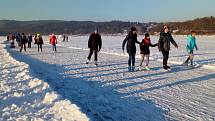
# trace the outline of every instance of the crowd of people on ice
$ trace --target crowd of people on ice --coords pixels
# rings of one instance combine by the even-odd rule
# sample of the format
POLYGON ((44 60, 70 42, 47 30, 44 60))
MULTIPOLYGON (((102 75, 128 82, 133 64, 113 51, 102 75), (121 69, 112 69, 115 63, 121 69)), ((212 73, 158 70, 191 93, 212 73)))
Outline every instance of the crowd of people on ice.
MULTIPOLYGON (((33 42, 36 46, 37 44, 38 52, 42 52, 43 48, 44 41, 42 35, 37 33, 37 34, 34 35, 30 34, 26 35, 25 33, 19 33, 16 35, 8 35, 7 37, 7 41, 11 42, 10 43, 10 48, 15 48, 16 46, 15 42, 16 42, 18 47, 20 47, 20 52, 24 51, 22 50, 26 51, 26 48, 29 48, 29 50, 32 46, 32 44, 33 42), (27 47, 26 46, 27 43, 27 47)), ((57 52, 57 45, 56 47, 57 41, 58 40, 56 36, 57 35, 51 34, 49 39, 49 43, 53 46, 53 51, 57 52)), ((62 35, 63 39, 62 41, 64 42, 68 42, 68 36, 64 34, 62 35)))
MULTIPOLYGON (((128 61, 128 71, 133 73, 136 69, 135 68, 135 58, 137 49, 136 48, 136 44, 139 44, 140 50, 141 59, 138 70, 150 70, 149 66, 150 48, 151 47, 155 47, 157 46, 159 51, 162 53, 163 57, 163 69, 168 71, 169 69, 170 71, 170 67, 168 64, 170 46, 171 42, 177 49, 179 47, 178 46, 172 36, 168 26, 164 26, 161 31, 159 39, 157 43, 153 44, 151 42, 149 33, 145 33, 145 35, 141 42, 138 41, 137 36, 137 30, 135 27, 131 27, 130 31, 124 40, 122 44, 122 49, 124 54, 125 46, 126 44, 126 50, 129 56, 128 61), (145 67, 142 66, 145 59, 146 63, 145 61, 145 67)), ((24 47, 24 51, 26 51, 26 43, 28 46, 28 48, 31 48, 31 44, 34 39, 34 44, 37 44, 38 48, 38 52, 42 51, 42 46, 44 43, 41 34, 35 34, 33 37, 31 34, 27 35, 26 36, 25 33, 20 34, 16 35, 18 36, 8 36, 7 39, 11 41, 11 48, 15 48, 15 39, 20 49, 21 53, 24 47)), ((92 55, 94 55, 94 63, 97 67, 98 63, 97 64, 98 59, 98 54, 100 51, 102 47, 102 38, 98 31, 98 29, 96 29, 90 36, 88 41, 89 55, 88 54, 86 65, 87 63, 88 65, 91 60, 92 55)), ((192 66, 193 68, 194 49, 198 50, 198 48, 196 42, 196 33, 195 31, 191 31, 190 35, 188 35, 187 40, 187 44, 186 46, 188 54, 188 58, 186 60, 183 64, 187 66, 188 66, 188 62, 190 61, 191 68, 192 66)), ((57 51, 56 43, 57 45, 57 39, 56 35, 52 34, 51 36, 50 34, 49 43, 53 46, 53 51, 57 51)), ((68 36, 64 35, 63 36, 63 42, 68 42, 68 36)))

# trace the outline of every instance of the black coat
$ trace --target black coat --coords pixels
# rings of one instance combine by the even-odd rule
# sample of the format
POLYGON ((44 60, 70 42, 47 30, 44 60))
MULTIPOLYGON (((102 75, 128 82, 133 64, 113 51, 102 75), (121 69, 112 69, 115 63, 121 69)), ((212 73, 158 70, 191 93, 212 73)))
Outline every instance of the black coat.
POLYGON ((88 43, 88 48, 92 49, 93 50, 100 50, 102 47, 102 42, 101 35, 97 33, 98 34, 92 33, 89 38, 88 43))
POLYGON ((174 40, 172 36, 169 32, 167 33, 162 32, 161 31, 160 36, 158 43, 158 47, 159 51, 170 51, 170 42, 175 46, 177 46, 177 44, 174 40))
POLYGON ((39 37, 35 37, 35 44, 39 44, 40 45, 44 44, 43 39, 41 36, 39 37))
POLYGON ((27 43, 27 39, 26 35, 21 35, 21 43, 23 44, 27 43))
POLYGON ((147 43, 144 44, 144 39, 143 39, 140 45, 140 54, 150 54, 150 50, 149 47, 154 47, 158 45, 156 44, 151 44, 150 40, 149 39, 149 43, 145 44, 147 43))
POLYGON ((123 52, 124 50, 124 48, 127 41, 127 52, 130 53, 128 52, 135 53, 136 53, 136 43, 140 44, 140 43, 137 39, 137 34, 133 34, 131 31, 129 33, 124 40, 122 46, 123 52))

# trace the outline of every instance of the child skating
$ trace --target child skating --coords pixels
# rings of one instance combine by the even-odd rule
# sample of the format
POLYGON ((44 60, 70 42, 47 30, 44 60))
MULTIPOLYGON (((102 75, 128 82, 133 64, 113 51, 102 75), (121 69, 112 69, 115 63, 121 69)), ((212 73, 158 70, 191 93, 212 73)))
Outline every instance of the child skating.
POLYGON ((193 67, 194 67, 193 64, 194 53, 194 49, 198 50, 197 43, 196 45, 196 40, 195 35, 196 37, 196 32, 195 31, 191 31, 191 35, 188 35, 187 39, 187 43, 186 48, 188 53, 188 57, 184 63, 184 65, 188 66, 188 62, 190 61, 190 66, 193 67))
POLYGON ((140 45, 140 47, 141 61, 139 66, 139 70, 150 70, 149 66, 147 65, 149 65, 149 61, 150 51, 149 47, 155 47, 158 45, 156 44, 151 44, 150 36, 147 32, 145 35, 145 36, 140 45), (144 69, 142 65, 145 58, 146 58, 146 63, 144 69))

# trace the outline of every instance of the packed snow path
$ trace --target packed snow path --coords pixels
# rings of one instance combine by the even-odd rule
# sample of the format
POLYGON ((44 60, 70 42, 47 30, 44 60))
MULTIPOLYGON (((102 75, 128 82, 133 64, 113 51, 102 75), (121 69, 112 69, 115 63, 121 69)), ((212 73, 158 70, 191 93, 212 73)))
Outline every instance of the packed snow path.
POLYGON ((30 65, 32 71, 36 72, 36 76, 46 80, 55 90, 58 93, 66 99, 68 99, 75 103, 84 110, 84 112, 90 116, 92 120, 99 121, 140 121, 153 120, 157 121, 164 120, 215 120, 215 74, 214 70, 211 70, 200 67, 200 68, 191 69, 177 64, 172 65, 172 71, 166 72, 161 69, 161 63, 157 61, 151 61, 150 63, 151 71, 127 72, 127 57, 120 56, 109 54, 99 54, 99 65, 97 68, 92 64, 87 65, 85 64, 88 51, 80 49, 74 49, 62 44, 57 53, 52 52, 50 45, 45 45, 44 51, 42 53, 38 53, 35 47, 21 54, 16 50, 9 50, 13 56, 13 57, 30 65))
POLYGON ((49 84, 39 79, 34 77, 30 71, 29 73, 29 66, 22 62, 17 61, 12 58, 8 52, 3 49, 3 45, 0 45, 0 121, 44 121, 89 121, 85 114, 81 113, 80 109, 76 105, 72 104, 69 100, 64 100, 49 87, 49 84))

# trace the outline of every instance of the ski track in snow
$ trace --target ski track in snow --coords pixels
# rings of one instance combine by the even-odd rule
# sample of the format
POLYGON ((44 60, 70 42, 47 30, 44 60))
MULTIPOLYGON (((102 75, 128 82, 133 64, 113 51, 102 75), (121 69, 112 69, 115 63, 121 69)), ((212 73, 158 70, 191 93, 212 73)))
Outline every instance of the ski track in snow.
POLYGON ((18 61, 11 57, 9 53, 4 49, 5 45, 0 44, 0 121, 44 121, 87 121, 89 120, 86 115, 82 113, 78 107, 74 104, 73 104, 68 100, 63 100, 60 95, 59 95, 50 88, 49 84, 33 76, 31 72, 29 72, 29 67, 26 63, 18 61))
MULTIPOLYGON (((114 46, 120 43, 111 43, 113 46, 104 47, 104 49, 99 55, 99 65, 97 68, 92 64, 86 65, 85 63, 88 52, 84 48, 87 42, 83 40, 88 37, 72 37, 73 42, 65 43, 61 43, 57 53, 52 52, 50 45, 45 45, 44 52, 42 53, 38 53, 35 47, 23 54, 21 54, 16 50, 9 50, 13 57, 30 65, 31 71, 35 72, 35 76, 39 77, 44 80, 59 94, 64 98, 76 103, 92 120, 99 121, 140 121, 153 120, 157 121, 164 120, 215 120, 215 88, 214 57, 214 53, 209 53, 213 46, 212 45, 201 42, 209 47, 200 51, 209 55, 201 55, 201 53, 197 53, 197 63, 202 64, 201 66, 194 69, 186 68, 180 64, 181 56, 177 53, 185 51, 183 49, 175 50, 171 53, 174 56, 169 59, 172 67, 172 71, 166 72, 161 69, 160 56, 152 48, 152 56, 150 64, 152 71, 138 71, 133 73, 127 72, 127 56, 119 53, 119 51, 114 48, 120 48, 121 42, 119 46, 114 46)), ((104 37, 105 40, 116 38, 117 37, 104 37)), ((122 36, 120 40, 124 40, 122 36)), ((137 65, 139 62, 137 59, 137 65)))

